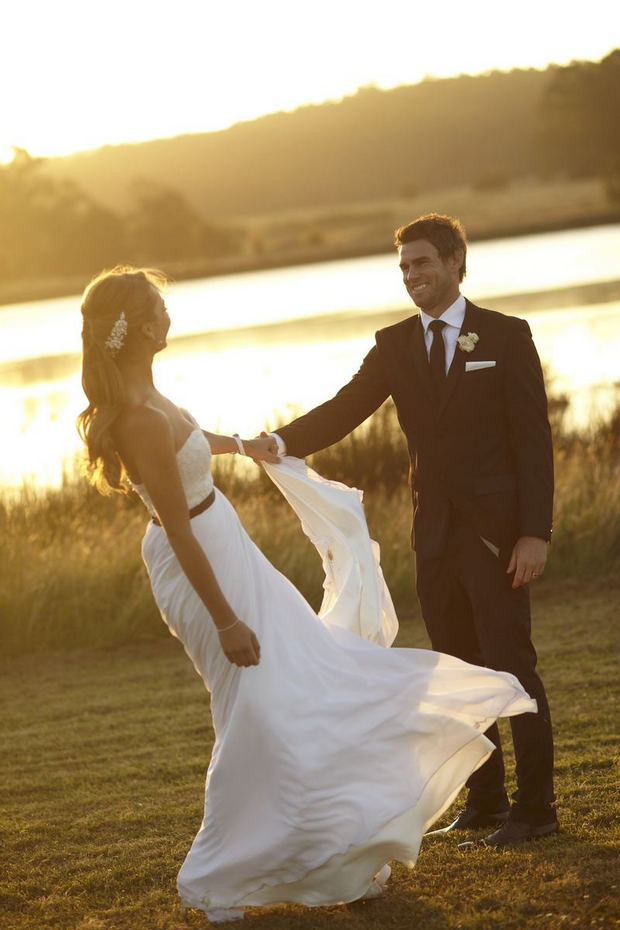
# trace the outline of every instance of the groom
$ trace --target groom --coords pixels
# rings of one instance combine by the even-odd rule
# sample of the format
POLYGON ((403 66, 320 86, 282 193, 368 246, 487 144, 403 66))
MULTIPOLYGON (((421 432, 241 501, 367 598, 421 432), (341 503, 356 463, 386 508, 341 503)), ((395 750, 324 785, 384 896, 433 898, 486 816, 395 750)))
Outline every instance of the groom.
POLYGON ((418 595, 432 648, 470 662, 513 673, 538 704, 538 713, 511 718, 518 786, 510 807, 504 785, 504 767, 497 724, 486 732, 497 748, 485 764, 469 778, 466 807, 447 829, 495 828, 479 843, 499 849, 557 831, 552 775, 553 747, 549 709, 543 685, 536 671, 536 654, 530 638, 529 583, 542 574, 551 533, 553 485, 552 448, 543 375, 527 322, 476 306, 459 293, 466 270, 466 238, 460 223, 452 218, 430 213, 397 230, 395 236, 405 288, 420 313, 376 333, 376 341, 355 377, 332 398, 267 438, 271 451, 302 457, 337 442, 366 419, 391 395, 409 448, 418 595))

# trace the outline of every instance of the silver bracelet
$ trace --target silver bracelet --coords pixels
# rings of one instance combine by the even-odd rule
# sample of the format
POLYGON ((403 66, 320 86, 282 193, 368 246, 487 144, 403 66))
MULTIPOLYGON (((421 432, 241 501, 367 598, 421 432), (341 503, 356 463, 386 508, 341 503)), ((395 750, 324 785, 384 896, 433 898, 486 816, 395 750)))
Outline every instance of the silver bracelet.
POLYGON ((231 629, 237 625, 240 621, 239 617, 230 626, 223 628, 217 628, 218 630, 218 635, 231 629))
POLYGON ((234 433, 232 437, 237 445, 238 451, 240 454, 244 455, 246 454, 245 450, 244 445, 238 433, 234 433))

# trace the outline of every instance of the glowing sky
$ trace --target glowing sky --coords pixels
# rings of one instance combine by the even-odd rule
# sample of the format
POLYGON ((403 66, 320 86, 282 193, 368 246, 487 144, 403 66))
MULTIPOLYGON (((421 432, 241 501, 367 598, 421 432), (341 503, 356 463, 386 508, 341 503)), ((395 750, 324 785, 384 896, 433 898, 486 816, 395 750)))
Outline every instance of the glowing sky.
POLYGON ((516 67, 544 67, 550 62, 565 64, 574 59, 598 60, 620 44, 620 16, 608 0, 589 0, 586 6, 548 0, 520 0, 511 5, 493 0, 392 0, 312 0, 306 4, 285 0, 167 0, 105 0, 15 0, 0 6, 0 30, 3 38, 0 59, 0 159, 9 157, 11 144, 27 148, 32 154, 59 154, 100 145, 223 128, 234 122, 305 103, 337 98, 371 82, 383 87, 416 82, 426 75, 445 76, 516 67))

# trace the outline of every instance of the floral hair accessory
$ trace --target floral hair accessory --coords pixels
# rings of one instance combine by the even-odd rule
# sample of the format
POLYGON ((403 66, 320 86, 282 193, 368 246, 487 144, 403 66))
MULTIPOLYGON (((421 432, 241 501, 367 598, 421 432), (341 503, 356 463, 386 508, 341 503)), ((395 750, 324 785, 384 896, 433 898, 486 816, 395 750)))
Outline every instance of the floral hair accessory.
POLYGON ((457 343, 460 349, 465 352, 472 352, 479 340, 478 334, 474 332, 470 332, 466 334, 459 336, 457 340, 457 343))
POLYGON ((113 358, 117 355, 123 346, 125 337, 128 331, 128 324, 123 310, 113 326, 109 336, 105 343, 105 348, 113 358))

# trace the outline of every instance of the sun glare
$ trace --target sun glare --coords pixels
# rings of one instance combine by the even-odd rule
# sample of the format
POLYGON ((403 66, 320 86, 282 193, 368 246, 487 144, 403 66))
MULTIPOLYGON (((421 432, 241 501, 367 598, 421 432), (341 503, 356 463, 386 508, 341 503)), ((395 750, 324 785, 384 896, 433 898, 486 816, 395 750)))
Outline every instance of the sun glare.
POLYGON ((8 164, 13 160, 14 152, 13 148, 9 145, 0 144, 0 164, 8 164))
POLYGON ((369 10, 353 0, 316 0, 302 16, 283 0, 214 5, 198 0, 176 0, 173 17, 167 4, 109 0, 104 18, 82 0, 60 0, 50 5, 25 1, 13 4, 4 18, 0 82, 12 91, 3 98, 0 162, 10 158, 12 144, 38 155, 54 155, 116 143, 223 128, 237 121, 306 103, 338 98, 368 84, 386 87, 419 81, 426 75, 445 76, 516 67, 544 67, 550 62, 564 64, 575 58, 599 59, 620 42, 620 34, 614 37, 606 0, 590 0, 587 19, 572 13, 565 3, 523 0, 511 14, 493 0, 473 0, 465 7, 455 2, 419 7, 402 0, 369 10), (31 28, 34 10, 38 28, 31 28))

